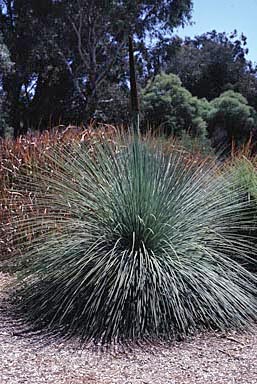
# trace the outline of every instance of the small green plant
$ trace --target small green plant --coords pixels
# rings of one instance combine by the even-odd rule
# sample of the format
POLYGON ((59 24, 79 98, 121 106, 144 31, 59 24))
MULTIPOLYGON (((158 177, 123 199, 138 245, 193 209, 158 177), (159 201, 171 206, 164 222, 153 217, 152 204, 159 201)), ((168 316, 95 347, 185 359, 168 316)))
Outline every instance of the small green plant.
POLYGON ((34 239, 26 245, 27 251, 24 255, 26 266, 21 291, 21 305, 28 319, 41 326, 45 325, 64 329, 67 334, 79 334, 83 340, 93 339, 104 342, 114 340, 136 340, 140 338, 168 338, 205 328, 226 329, 230 327, 242 328, 250 326, 256 318, 256 278, 242 266, 249 248, 245 239, 237 229, 249 224, 247 203, 243 202, 238 189, 231 189, 231 179, 217 174, 215 166, 207 163, 192 163, 174 150, 170 156, 165 156, 159 147, 152 148, 147 141, 137 138, 123 143, 118 142, 95 145, 94 150, 82 144, 59 150, 55 149, 47 157, 54 166, 50 172, 39 167, 33 178, 25 178, 24 190, 30 190, 34 197, 37 210, 32 220, 24 220, 22 228, 26 233, 26 226, 33 224, 34 239))

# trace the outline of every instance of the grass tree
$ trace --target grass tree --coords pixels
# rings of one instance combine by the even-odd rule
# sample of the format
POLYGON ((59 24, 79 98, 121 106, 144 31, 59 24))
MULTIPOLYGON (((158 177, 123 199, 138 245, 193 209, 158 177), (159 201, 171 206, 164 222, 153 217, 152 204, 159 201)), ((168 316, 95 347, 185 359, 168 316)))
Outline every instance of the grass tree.
POLYGON ((152 148, 146 141, 125 138, 123 145, 106 144, 96 145, 93 149, 83 145, 56 149, 47 157, 52 171, 39 169, 34 174, 33 179, 24 179, 24 190, 30 190, 36 202, 37 215, 22 224, 25 232, 28 225, 33 226, 34 240, 27 244, 25 276, 25 285, 22 289, 22 308, 26 307, 26 316, 36 324, 60 327, 68 334, 79 334, 83 340, 92 339, 105 341, 147 338, 168 338, 205 328, 227 329, 249 327, 256 318, 256 277, 244 267, 249 249, 247 241, 240 233, 242 226, 249 226, 247 202, 240 198, 240 190, 233 188, 229 175, 217 175, 216 167, 207 163, 197 164, 188 161, 175 149, 167 158, 159 147, 152 148))

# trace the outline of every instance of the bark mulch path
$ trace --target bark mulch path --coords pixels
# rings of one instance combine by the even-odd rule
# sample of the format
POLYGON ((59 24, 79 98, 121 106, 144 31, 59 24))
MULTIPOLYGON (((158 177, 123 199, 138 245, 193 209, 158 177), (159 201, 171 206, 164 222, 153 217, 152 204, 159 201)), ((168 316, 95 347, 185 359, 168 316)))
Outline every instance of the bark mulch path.
POLYGON ((18 334, 19 324, 8 313, 8 295, 6 288, 15 279, 6 273, 0 273, 0 384, 123 384, 257 384, 257 331, 252 334, 231 334, 211 333, 199 335, 184 342, 175 342, 169 345, 135 347, 131 350, 119 351, 114 349, 107 352, 96 350, 89 346, 81 348, 75 340, 64 341, 59 338, 49 338, 45 336, 32 334, 25 335, 18 334))

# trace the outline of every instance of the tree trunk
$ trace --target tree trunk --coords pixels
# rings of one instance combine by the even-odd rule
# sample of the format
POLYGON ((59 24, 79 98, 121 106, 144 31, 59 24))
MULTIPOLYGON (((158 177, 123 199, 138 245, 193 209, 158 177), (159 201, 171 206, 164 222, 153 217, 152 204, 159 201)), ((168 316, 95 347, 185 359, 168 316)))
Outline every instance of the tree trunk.
POLYGON ((21 92, 22 82, 17 74, 13 74, 15 75, 10 75, 6 77, 3 81, 3 86, 4 90, 6 93, 7 97, 7 101, 10 106, 9 119, 10 124, 14 131, 13 132, 14 138, 17 138, 21 133, 21 121, 20 116, 21 118, 20 103, 20 96, 21 92))

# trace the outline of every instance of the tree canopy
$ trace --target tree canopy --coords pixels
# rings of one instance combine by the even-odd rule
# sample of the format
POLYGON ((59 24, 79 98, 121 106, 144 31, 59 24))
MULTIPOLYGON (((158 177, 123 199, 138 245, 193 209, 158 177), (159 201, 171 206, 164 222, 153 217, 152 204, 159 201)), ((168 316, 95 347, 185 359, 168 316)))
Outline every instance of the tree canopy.
POLYGON ((139 55, 145 48, 145 37, 154 38, 156 42, 161 41, 164 35, 171 34, 173 28, 186 23, 190 17, 192 6, 192 0, 148 1, 124 0, 120 1, 86 0, 77 0, 72 2, 67 0, 0 0, 0 28, 11 55, 11 59, 15 64, 13 73, 3 77, 2 81, 10 106, 10 124, 14 127, 15 137, 30 127, 43 128, 51 123, 56 124, 59 120, 79 123, 88 119, 105 115, 101 110, 112 98, 111 93, 121 87, 121 96, 127 86, 128 70, 128 59, 127 40, 128 34, 133 33, 138 43, 139 55))
MULTIPOLYGON (((256 98, 257 90, 256 68, 245 58, 248 51, 246 47, 247 39, 244 35, 238 36, 237 30, 230 34, 224 33, 219 33, 214 30, 191 39, 186 37, 185 41, 180 41, 180 48, 173 52, 173 54, 168 54, 170 45, 168 44, 163 52, 162 63, 162 68, 169 72, 177 74, 180 78, 183 84, 192 94, 201 98, 206 97, 209 101, 218 96, 223 92, 230 89, 243 94, 252 103, 257 106, 256 98), (252 95, 253 91, 255 95, 255 101, 252 95)), ((172 41, 170 46, 175 46, 172 41)))

